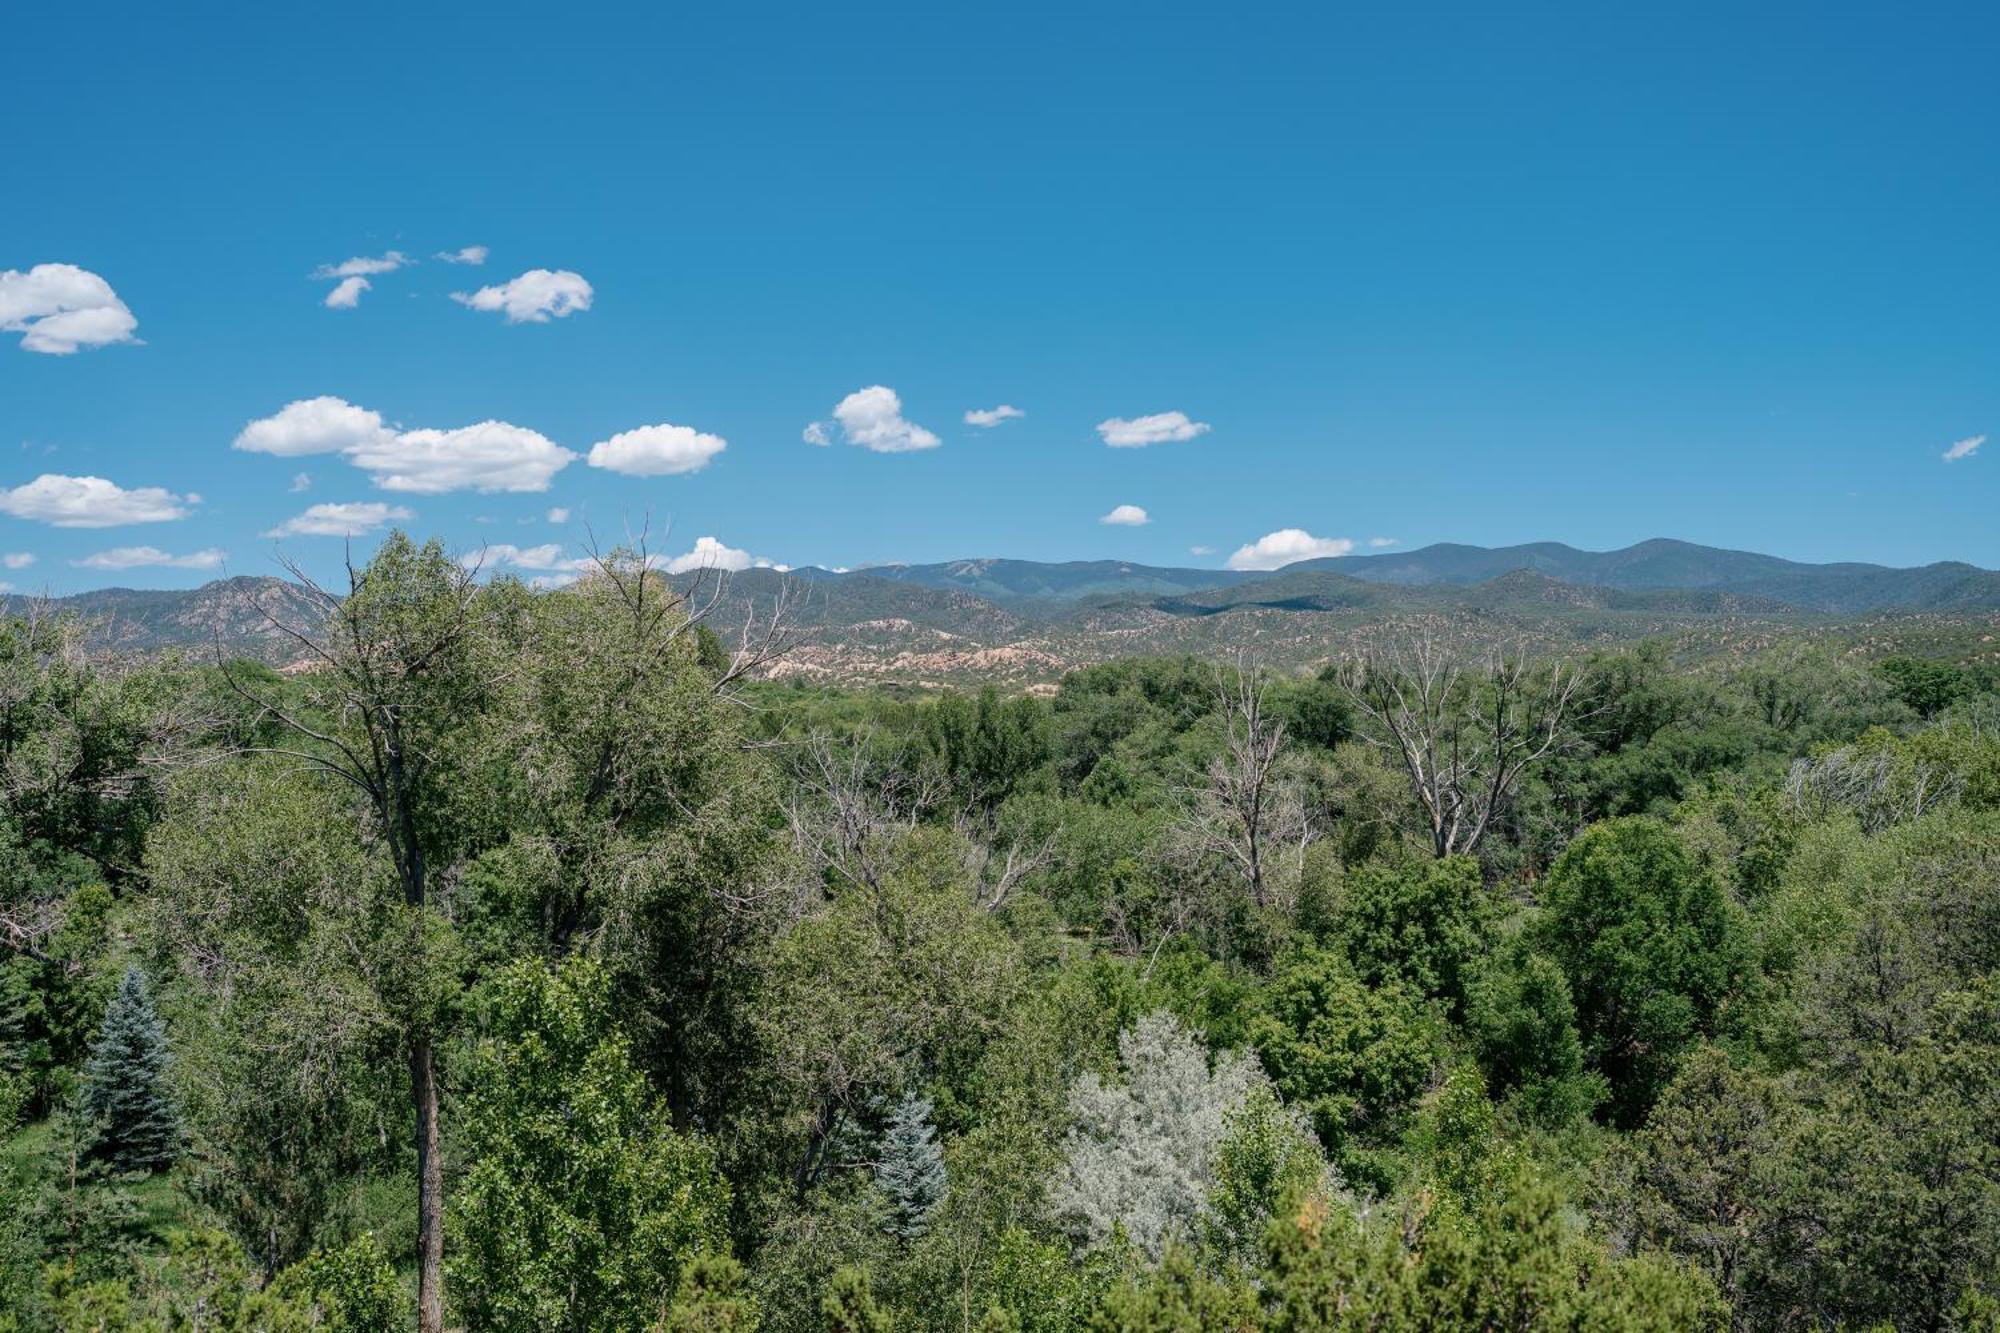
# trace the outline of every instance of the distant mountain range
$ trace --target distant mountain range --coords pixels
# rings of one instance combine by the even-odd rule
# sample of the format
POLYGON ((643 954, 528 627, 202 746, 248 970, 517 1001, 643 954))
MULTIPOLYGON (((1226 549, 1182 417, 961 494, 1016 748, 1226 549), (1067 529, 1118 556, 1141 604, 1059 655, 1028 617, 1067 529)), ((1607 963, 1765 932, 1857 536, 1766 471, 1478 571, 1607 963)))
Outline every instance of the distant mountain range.
POLYGON ((330 605, 318 594, 298 584, 273 577, 237 576, 186 590, 99 589, 61 598, 39 599, 16 595, 0 599, 0 609, 17 616, 35 608, 78 615, 89 623, 93 641, 98 647, 123 652, 148 652, 171 648, 210 647, 219 639, 228 649, 284 661, 296 643, 272 622, 297 629, 318 625, 330 605))
MULTIPOLYGON (((1770 600, 1801 611, 1840 614, 1897 609, 1942 611, 2000 609, 2000 573, 1956 561, 1903 569, 1862 563, 1810 564, 1666 539, 1654 539, 1615 551, 1590 552, 1553 542, 1490 548, 1442 543, 1407 552, 1333 557, 1299 562, 1272 573, 1153 566, 1113 561, 1047 563, 1004 559, 959 560, 940 564, 884 566, 858 572, 870 577, 970 592, 1012 609, 1058 608, 1107 597, 1161 597, 1239 587, 1321 570, 1364 582, 1404 586, 1475 585, 1523 570, 1568 584, 1632 592, 1699 591, 1770 600)), ((855 577, 814 570, 815 578, 855 577)))
MULTIPOLYGON (((1254 654, 1275 664, 1310 665, 1383 633, 1421 621, 1436 632, 1487 642, 1501 639, 1565 650, 1656 635, 1678 635, 1698 651, 1739 651, 1794 633, 1831 633, 1840 625, 1881 617, 1990 629, 2000 611, 2000 573, 1953 561, 1906 569, 1855 563, 1814 565, 1665 539, 1606 553, 1549 543, 1493 548, 1443 544, 1408 552, 1311 560, 1269 572, 1163 567, 1116 561, 1055 562, 987 559, 879 567, 849 572, 748 570, 733 576, 713 615, 724 632, 788 587, 804 638, 778 671, 830 679, 894 679, 928 683, 974 678, 1033 683, 1087 662, 1134 653, 1254 654)), ((186 591, 97 590, 50 603, 90 618, 100 646, 121 653, 212 645, 282 663, 297 658, 296 644, 271 622, 305 627, 323 615, 326 606, 306 588, 275 578, 237 577, 186 591)))

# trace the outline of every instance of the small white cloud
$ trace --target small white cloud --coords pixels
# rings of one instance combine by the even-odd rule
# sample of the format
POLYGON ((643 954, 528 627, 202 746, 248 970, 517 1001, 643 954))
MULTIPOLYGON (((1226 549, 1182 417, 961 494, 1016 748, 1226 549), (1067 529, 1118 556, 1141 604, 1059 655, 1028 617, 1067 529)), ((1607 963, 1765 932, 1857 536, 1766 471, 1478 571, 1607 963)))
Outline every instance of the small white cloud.
POLYGON ((1210 556, 1216 554, 1216 548, 1212 546, 1203 544, 1197 544, 1188 548, 1191 555, 1198 556, 1210 556))
POLYGON ((452 264, 476 266, 483 265, 489 256, 489 248, 483 245, 471 245, 454 252, 440 252, 434 257, 446 263, 452 264))
POLYGON ((461 559, 461 564, 468 568, 500 569, 509 567, 527 571, 577 574, 594 563, 586 558, 569 558, 560 543, 551 543, 525 548, 513 544, 499 543, 489 545, 476 552, 469 553, 461 559))
POLYGON ((1112 447, 1142 447, 1165 442, 1185 441, 1208 432, 1211 428, 1207 423, 1193 421, 1182 411, 1171 411, 1132 418, 1112 418, 1098 423, 1096 428, 1105 443, 1112 447))
POLYGON ((396 271, 415 262, 400 251, 390 250, 379 258, 355 257, 338 264, 322 264, 310 275, 317 280, 338 280, 379 275, 396 271))
POLYGON ((810 423, 803 429, 801 437, 805 444, 822 447, 829 446, 831 442, 827 422, 815 421, 810 423))
POLYGON ((973 409, 965 412, 963 418, 966 424, 978 427, 988 428, 997 426, 1008 420, 1024 417, 1026 412, 1010 405, 1003 404, 991 409, 973 409))
POLYGON ((1368 539, 1367 543, 1369 547, 1380 549, 1400 544, 1399 540, 1391 537, 1376 536, 1368 539))
POLYGON ((21 345, 25 350, 54 355, 68 355, 82 348, 137 341, 133 336, 137 321, 108 283, 99 275, 71 264, 40 264, 26 271, 0 270, 0 332, 22 333, 21 345))
POLYGON ((45 474, 22 486, 0 491, 0 513, 66 528, 100 528, 126 524, 177 520, 188 516, 187 504, 198 503, 198 496, 179 496, 157 486, 127 490, 103 478, 45 474))
POLYGON ((322 396, 291 402, 274 415, 249 422, 232 442, 235 449, 287 457, 347 451, 392 438, 394 433, 386 428, 379 413, 353 405, 338 397, 322 396))
POLYGON ((563 524, 569 521, 571 510, 566 507, 551 507, 546 512, 546 521, 552 524, 563 524))
POLYGON ((508 324, 528 322, 541 323, 590 309, 594 294, 591 285, 577 273, 565 270, 532 269, 503 284, 484 287, 473 293, 452 293, 452 299, 474 310, 501 313, 508 324))
POLYGON ((693 548, 684 554, 658 561, 658 566, 671 574, 710 570, 732 572, 753 568, 764 568, 785 571, 790 567, 762 557, 756 557, 744 550, 729 547, 712 536, 699 537, 693 548))
POLYGON ((483 493, 546 491, 554 474, 569 464, 577 455, 530 429, 491 420, 454 430, 414 429, 346 449, 347 458, 370 473, 375 485, 389 491, 434 494, 469 488, 483 493))
POLYGON ((1254 542, 1240 547, 1227 558, 1227 567, 1234 570, 1257 571, 1273 570, 1301 560, 1347 555, 1353 550, 1355 543, 1348 538, 1319 538, 1299 528, 1286 528, 1268 534, 1254 542))
POLYGON ((407 521, 413 517, 412 511, 405 507, 376 502, 319 503, 262 534, 273 539, 294 536, 335 536, 350 537, 364 535, 389 522, 407 521))
POLYGON ((1942 455, 1943 460, 1950 463, 1974 456, 1982 445, 1986 442, 1987 437, 1983 434, 1962 439, 1952 444, 1942 455))
POLYGON ((1146 510, 1140 506, 1129 504, 1120 504, 1099 519, 1100 524, 1126 526, 1142 526, 1149 522, 1149 516, 1146 510))
POLYGON ((701 471, 717 455, 726 449, 726 441, 720 436, 699 432, 689 427, 662 423, 622 432, 594 445, 588 454, 588 465, 631 476, 677 475, 701 471))
POLYGON ((290 493, 301 493, 309 490, 312 484, 312 479, 309 473, 302 471, 295 474, 289 488, 290 493))
POLYGON ((341 280, 325 297, 323 304, 329 309, 352 309, 357 307, 361 294, 371 289, 372 285, 366 277, 352 276, 341 280))
POLYGON ((7 553, 0 556, 0 564, 11 571, 26 568, 36 563, 37 556, 31 553, 7 553))
POLYGON ((221 565, 227 556, 220 548, 210 548, 183 555, 175 555, 151 546, 115 548, 70 561, 73 566, 101 570, 125 570, 143 567, 163 567, 197 569, 212 569, 221 565))
POLYGON ((934 433, 904 418, 900 397, 887 386, 875 385, 858 390, 846 396, 833 410, 834 419, 840 426, 847 443, 883 453, 911 452, 936 447, 941 441, 934 433))

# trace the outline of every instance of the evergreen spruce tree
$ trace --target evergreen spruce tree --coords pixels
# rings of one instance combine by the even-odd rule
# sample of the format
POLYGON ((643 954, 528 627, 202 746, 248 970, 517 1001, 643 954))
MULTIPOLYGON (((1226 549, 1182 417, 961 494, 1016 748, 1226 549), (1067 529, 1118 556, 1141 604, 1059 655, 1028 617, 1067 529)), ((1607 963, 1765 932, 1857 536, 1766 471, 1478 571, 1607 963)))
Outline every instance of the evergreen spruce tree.
POLYGON ((930 1217, 944 1196, 949 1181, 931 1117, 932 1103, 927 1099, 908 1094, 896 1105, 882 1139, 876 1170, 877 1180, 892 1205, 891 1233, 906 1241, 922 1236, 928 1228, 930 1217))
POLYGON ((96 1123, 95 1152, 123 1171, 154 1170, 171 1164, 181 1148, 181 1130, 164 1081, 170 1057, 164 1027, 155 1010, 147 983, 137 968, 128 968, 109 1006, 102 1027, 85 1063, 81 1090, 83 1111, 96 1123))

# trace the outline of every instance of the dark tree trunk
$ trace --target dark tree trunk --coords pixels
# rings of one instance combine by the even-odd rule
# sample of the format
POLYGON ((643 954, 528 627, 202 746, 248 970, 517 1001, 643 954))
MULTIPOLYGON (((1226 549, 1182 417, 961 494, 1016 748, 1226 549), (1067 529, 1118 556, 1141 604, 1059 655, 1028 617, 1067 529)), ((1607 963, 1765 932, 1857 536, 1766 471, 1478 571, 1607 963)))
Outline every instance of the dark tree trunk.
POLYGON ((417 1124, 418 1204, 418 1326, 421 1333, 444 1333, 443 1278, 443 1208, 444 1194, 439 1122, 439 1106, 431 1041, 427 1036, 413 1039, 410 1054, 413 1100, 417 1124))

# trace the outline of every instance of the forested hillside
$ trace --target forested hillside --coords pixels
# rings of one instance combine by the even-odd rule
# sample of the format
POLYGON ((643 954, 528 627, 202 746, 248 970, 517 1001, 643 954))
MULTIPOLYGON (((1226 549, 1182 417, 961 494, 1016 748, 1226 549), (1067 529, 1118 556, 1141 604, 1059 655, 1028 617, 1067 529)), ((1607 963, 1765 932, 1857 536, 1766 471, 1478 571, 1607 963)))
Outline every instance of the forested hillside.
MULTIPOLYGON (((1041 691, 856 687, 781 668, 798 645, 779 622, 727 614, 623 553, 556 591, 475 576, 440 548, 392 536, 341 597, 268 607, 296 637, 298 671, 206 655, 104 658, 62 614, 0 620, 0 1209, 0 1329, 867 1331, 2000 1328, 2000 682, 1988 644, 1890 620, 1829 647, 1770 621, 1727 653, 1451 630, 1476 612, 1458 603, 1379 623, 1307 672, 1244 633, 1223 654, 1130 656, 1069 670, 1041 691)), ((1182 625, 1260 625, 1289 598, 1364 595, 1338 573, 1302 571, 1149 610, 1182 625)), ((1656 614, 1651 594, 1594 587, 1592 613, 1656 614)), ((1501 589, 1514 601, 1553 595, 1533 576, 1501 589)))

